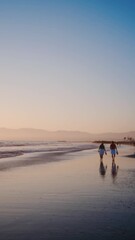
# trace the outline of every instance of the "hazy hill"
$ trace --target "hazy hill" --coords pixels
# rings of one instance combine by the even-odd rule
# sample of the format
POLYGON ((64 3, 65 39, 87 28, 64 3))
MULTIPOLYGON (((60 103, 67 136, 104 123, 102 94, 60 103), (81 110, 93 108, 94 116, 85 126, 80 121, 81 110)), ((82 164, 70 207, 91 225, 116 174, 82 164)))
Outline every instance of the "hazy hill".
POLYGON ((73 131, 48 131, 40 129, 34 129, 26 128, 18 129, 14 129, 0 128, 0 140, 60 140, 58 141, 69 140, 87 141, 100 140, 120 140, 125 138, 123 137, 130 137, 135 138, 135 131, 122 133, 109 133, 97 134, 93 134, 85 132, 73 131))

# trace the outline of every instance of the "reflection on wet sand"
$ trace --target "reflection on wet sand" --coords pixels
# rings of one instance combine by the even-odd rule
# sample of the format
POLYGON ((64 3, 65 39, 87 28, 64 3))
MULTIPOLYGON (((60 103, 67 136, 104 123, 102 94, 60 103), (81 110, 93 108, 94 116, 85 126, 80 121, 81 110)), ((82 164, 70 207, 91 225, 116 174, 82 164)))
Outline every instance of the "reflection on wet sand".
MULTIPOLYGON (((82 239, 89 240, 93 240, 97 239, 104 240, 106 239, 113 240, 133 239, 134 233, 134 220, 135 204, 134 197, 135 175, 135 160, 122 157, 123 152, 119 154, 119 158, 112 165, 112 160, 110 156, 106 157, 101 163, 98 155, 95 150, 83 152, 53 156, 49 154, 36 156, 32 158, 23 156, 17 157, 13 166, 13 159, 10 160, 6 159, 0 161, 0 166, 5 163, 6 171, 0 172, 0 189, 1 193, 0 202, 0 240, 24 240, 28 239, 37 240, 45 239, 50 240, 57 240, 61 239, 68 240, 82 239), (119 165, 121 170, 118 170, 117 165, 119 165), (14 166, 12 171, 9 169, 14 166), (21 161, 19 168, 19 161, 21 161)), ((125 146, 122 151, 127 151, 125 146)))
POLYGON ((105 176, 107 169, 107 165, 106 167, 101 159, 100 164, 99 171, 102 177, 106 177, 105 176))
POLYGON ((112 173, 112 178, 115 180, 117 176, 118 172, 119 166, 116 166, 116 164, 113 160, 112 164, 111 175, 112 173))

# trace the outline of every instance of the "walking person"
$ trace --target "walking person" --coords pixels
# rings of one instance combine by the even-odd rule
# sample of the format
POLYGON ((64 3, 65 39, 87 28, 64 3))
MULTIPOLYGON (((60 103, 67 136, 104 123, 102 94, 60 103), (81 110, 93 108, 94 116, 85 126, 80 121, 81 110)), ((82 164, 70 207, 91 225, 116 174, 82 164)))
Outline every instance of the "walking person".
POLYGON ((100 160, 102 160, 105 153, 106 154, 107 154, 104 143, 102 142, 99 147, 98 151, 100 156, 100 160))
POLYGON ((118 152, 116 144, 115 144, 113 140, 112 143, 110 145, 110 149, 112 157, 112 158, 113 163, 115 159, 115 155, 119 153, 118 152))

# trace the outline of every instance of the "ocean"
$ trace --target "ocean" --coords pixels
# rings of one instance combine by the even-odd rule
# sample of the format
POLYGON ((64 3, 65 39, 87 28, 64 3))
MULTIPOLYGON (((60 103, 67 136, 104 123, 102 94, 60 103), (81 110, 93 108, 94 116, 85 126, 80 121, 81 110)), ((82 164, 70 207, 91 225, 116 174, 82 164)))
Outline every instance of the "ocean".
POLYGON ((1 142, 1 152, 18 152, 22 155, 0 158, 0 240, 27 240, 31 239, 36 240, 91 240, 115 239, 122 240, 130 240, 134 239, 135 229, 135 196, 134 192, 135 180, 135 159, 124 156, 134 151, 134 147, 126 146, 119 146, 119 154, 116 158, 115 162, 118 167, 116 174, 112 174, 112 161, 109 149, 103 160, 103 164, 105 168, 105 172, 101 171, 101 166, 97 146, 91 143, 85 142, 5 142, 1 142))
POLYGON ((36 164, 42 163, 42 161, 34 161, 36 160, 32 157, 35 157, 41 154, 44 154, 44 162, 49 160, 52 161, 52 158, 56 160, 58 156, 75 152, 80 152, 80 151, 96 149, 98 145, 88 142, 81 142, 61 141, 0 141, 0 170, 5 170, 3 169, 14 167, 16 166, 36 164))

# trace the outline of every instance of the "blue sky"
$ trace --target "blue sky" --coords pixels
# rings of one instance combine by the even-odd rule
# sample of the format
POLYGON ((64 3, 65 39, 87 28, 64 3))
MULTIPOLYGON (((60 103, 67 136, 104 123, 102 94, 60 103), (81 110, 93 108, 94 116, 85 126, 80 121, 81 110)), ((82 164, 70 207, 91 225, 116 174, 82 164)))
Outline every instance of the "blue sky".
POLYGON ((117 132, 135 130, 134 126, 135 116, 135 96, 134 92, 135 86, 135 44, 135 18, 134 14, 135 10, 135 1, 127 0, 104 0, 100 1, 96 0, 67 0, 49 0, 5 1, 0 1, 0 28, 1 32, 0 45, 0 50, 1 54, 0 61, 1 68, 0 75, 1 83, 0 92, 1 112, 0 127, 7 127, 16 128, 25 127, 42 128, 48 130, 57 130, 61 129, 70 130, 76 130, 92 132, 105 132, 112 131, 117 132))

